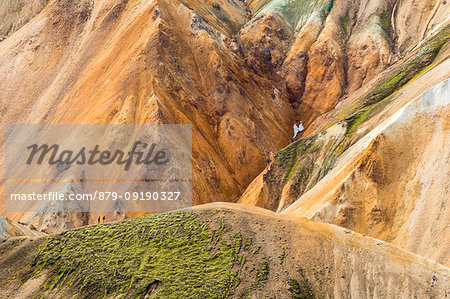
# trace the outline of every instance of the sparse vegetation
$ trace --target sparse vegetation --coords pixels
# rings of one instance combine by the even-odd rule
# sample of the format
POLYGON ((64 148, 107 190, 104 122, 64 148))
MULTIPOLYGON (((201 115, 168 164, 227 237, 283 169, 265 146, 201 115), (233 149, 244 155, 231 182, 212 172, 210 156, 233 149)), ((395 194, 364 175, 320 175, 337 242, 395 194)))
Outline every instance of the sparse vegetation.
POLYGON ((26 239, 22 238, 16 238, 18 239, 13 239, 9 241, 6 240, 8 239, 4 239, 0 245, 0 255, 1 255, 12 250, 15 247, 21 244, 26 239), (2 244, 3 243, 5 244, 2 244))
MULTIPOLYGON (((259 296, 272 287, 268 285, 271 268, 277 272, 281 266, 278 259, 272 259, 257 244, 266 244, 261 235, 254 239, 249 238, 248 232, 234 229, 227 218, 229 211, 207 212, 177 212, 151 215, 113 223, 83 227, 29 242, 26 250, 17 250, 17 256, 26 256, 26 262, 17 261, 7 267, 16 274, 5 283, 15 282, 17 286, 24 286, 30 279, 44 276, 44 280, 33 293, 33 298, 53 296, 75 296, 79 298, 101 298, 119 296, 126 298, 218 298, 259 296)), ((27 239, 8 240, 4 245, 10 248, 27 239)), ((287 254, 284 248, 279 257, 283 262, 287 254)), ((288 292, 287 287, 283 291, 288 292)))
POLYGON ((276 165, 285 169, 285 175, 284 180, 285 182, 289 181, 297 170, 301 162, 299 158, 312 153, 320 148, 316 145, 317 135, 315 135, 310 137, 299 140, 291 144, 279 152, 275 156, 275 161, 276 165))
POLYGON ((347 28, 349 20, 349 13, 348 10, 345 16, 342 20, 342 26, 345 32, 347 29, 347 28))
POLYGON ((255 287, 260 287, 265 283, 267 282, 269 273, 269 268, 268 263, 269 262, 265 261, 261 263, 260 262, 259 268, 255 270, 256 274, 256 278, 255 287))
POLYGON ((391 36, 392 32, 391 23, 391 18, 390 20, 391 15, 391 11, 385 10, 379 15, 380 19, 381 25, 388 36, 391 36))
POLYGON ((363 106, 370 106, 384 99, 406 84, 418 74, 426 67, 431 64, 441 48, 450 38, 450 26, 448 26, 440 32, 422 47, 415 54, 406 64, 396 71, 393 75, 378 83, 371 93, 368 94, 363 106))
POLYGON ((301 267, 300 269, 299 267, 298 272, 300 276, 298 280, 296 279, 290 279, 288 282, 290 288, 288 289, 293 299, 311 299, 315 298, 314 294, 308 280, 305 276, 301 267))
POLYGON ((233 238, 233 247, 234 253, 235 255, 239 254, 240 251, 242 246, 242 236, 240 232, 239 232, 235 234, 233 238))
POLYGON ((354 113, 345 118, 346 125, 346 137, 351 138, 353 134, 359 126, 381 111, 386 105, 390 103, 392 99, 391 95, 397 90, 404 86, 413 79, 432 63, 444 43, 448 42, 450 35, 450 26, 448 26, 431 40, 415 54, 413 58, 408 61, 404 66, 399 68, 394 74, 384 80, 380 81, 372 91, 368 95, 366 99, 354 113))

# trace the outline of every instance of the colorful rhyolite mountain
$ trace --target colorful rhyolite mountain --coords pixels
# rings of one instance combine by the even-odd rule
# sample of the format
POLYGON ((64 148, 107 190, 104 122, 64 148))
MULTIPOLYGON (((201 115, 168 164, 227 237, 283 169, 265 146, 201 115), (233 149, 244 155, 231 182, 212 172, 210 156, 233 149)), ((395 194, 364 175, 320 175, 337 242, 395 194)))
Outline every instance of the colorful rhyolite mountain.
MULTIPOLYGON (((96 223, 98 213, 51 214, 7 213, 0 204, 1 227, 0 256, 0 297, 162 298, 287 298, 446 298, 450 288, 450 229, 450 165, 450 4, 440 0, 263 0, 237 1, 211 0, 93 1, 89 0, 5 1, 0 4, 0 126, 10 123, 85 123, 156 124, 188 123, 193 125, 193 186, 194 210, 144 216, 103 225, 73 228, 96 223), (301 122, 306 129, 293 141, 293 125, 301 122), (62 233, 41 237, 41 232, 62 233)), ((115 221, 141 214, 108 214, 115 221)), ((0 181, 0 196, 4 196, 4 181, 0 181)))

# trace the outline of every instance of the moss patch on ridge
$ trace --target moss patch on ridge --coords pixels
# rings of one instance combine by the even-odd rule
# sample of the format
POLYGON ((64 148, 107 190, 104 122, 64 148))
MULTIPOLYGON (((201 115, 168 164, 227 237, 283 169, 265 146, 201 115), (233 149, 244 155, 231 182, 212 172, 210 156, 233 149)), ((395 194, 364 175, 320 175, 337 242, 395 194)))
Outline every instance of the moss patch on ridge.
POLYGON ((317 150, 316 140, 318 135, 315 135, 310 137, 298 140, 293 143, 289 145, 279 152, 275 153, 275 163, 278 167, 282 167, 285 171, 284 180, 285 182, 292 178, 293 175, 297 170, 300 164, 298 158, 305 155, 310 154, 317 150))
POLYGON ((391 76, 379 82, 373 90, 373 91, 369 93, 363 106, 368 106, 378 102, 384 99, 405 85, 425 68, 432 63, 435 58, 444 44, 450 40, 450 26, 447 26, 429 41, 424 44, 406 64, 399 69, 391 76))
POLYGON ((65 232, 48 238, 42 245, 32 265, 36 276, 42 269, 50 269, 50 274, 41 292, 55 289, 73 292, 84 298, 99 298, 109 295, 125 294, 126 297, 142 296, 149 295, 153 298, 190 298, 194 297, 211 298, 226 298, 239 282, 238 273, 244 262, 239 256, 242 245, 242 236, 237 232, 231 240, 224 237, 225 224, 215 229, 211 229, 208 222, 199 220, 197 214, 190 212, 175 212, 141 217, 116 223, 91 226, 65 232))
POLYGON ((290 288, 288 289, 291 294, 292 298, 299 299, 311 299, 315 298, 315 297, 308 280, 305 276, 302 268, 298 268, 298 273, 300 277, 297 281, 297 279, 290 279, 288 282, 290 288))

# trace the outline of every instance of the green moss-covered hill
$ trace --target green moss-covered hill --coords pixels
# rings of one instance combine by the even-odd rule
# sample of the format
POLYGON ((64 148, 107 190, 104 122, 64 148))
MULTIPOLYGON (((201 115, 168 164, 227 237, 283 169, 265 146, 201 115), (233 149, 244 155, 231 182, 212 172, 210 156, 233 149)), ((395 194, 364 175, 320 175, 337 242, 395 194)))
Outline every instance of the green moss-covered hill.
POLYGON ((408 288, 414 285, 420 286, 410 290, 411 294, 441 294, 448 279, 443 268, 386 244, 330 225, 289 218, 257 208, 228 204, 213 204, 190 211, 157 214, 114 223, 95 225, 73 230, 43 238, 4 239, 0 244, 0 293, 2 298, 240 298, 320 298, 334 295, 337 289, 344 294, 357 291, 377 294, 384 289, 372 288, 377 284, 383 286, 391 283, 408 288), (349 286, 358 282, 360 287, 349 286))
MULTIPOLYGON (((267 281, 273 262, 280 266, 286 256, 286 249, 279 248, 276 259, 271 259, 261 248, 258 242, 226 218, 229 212, 216 210, 197 213, 187 211, 153 215, 108 224, 96 225, 68 231, 42 239, 18 239, 4 240, 0 248, 0 254, 14 253, 11 257, 1 260, 6 267, 2 272, 2 288, 12 281, 18 289, 27 284, 33 284, 33 280, 40 280, 40 285, 35 288, 32 298, 48 297, 52 294, 64 294, 69 297, 90 298, 120 297, 131 298, 149 296, 153 298, 224 298, 237 295, 247 297, 263 288, 267 281), (17 268, 23 269, 17 276, 14 272, 17 268)), ((300 272, 286 280, 286 287, 283 293, 291 293, 312 298, 312 292, 303 274, 300 272)))

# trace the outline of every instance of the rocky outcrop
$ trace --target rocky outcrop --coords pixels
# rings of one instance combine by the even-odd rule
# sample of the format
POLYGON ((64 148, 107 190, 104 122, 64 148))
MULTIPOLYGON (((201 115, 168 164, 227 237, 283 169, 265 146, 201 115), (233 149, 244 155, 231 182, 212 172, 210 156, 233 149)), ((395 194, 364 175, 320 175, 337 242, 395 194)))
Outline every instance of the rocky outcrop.
POLYGON ((245 25, 241 30, 239 34, 239 41, 242 46, 243 53, 246 58, 246 63, 253 71, 273 78, 276 74, 285 59, 288 50, 291 44, 292 38, 292 28, 279 17, 276 14, 262 15, 245 25))
MULTIPOLYGON (((334 108, 345 91, 346 87, 346 59, 343 42, 344 38, 342 29, 340 25, 333 22, 327 22, 325 27, 315 43, 312 46, 308 63, 308 69, 305 84, 305 91, 302 100, 301 106, 304 105, 310 109, 312 109, 320 115, 334 108)), ((314 118, 309 117, 306 109, 301 118, 307 127, 314 118)))
POLYGON ((346 27, 349 27, 349 22, 355 23, 347 43, 348 67, 348 94, 354 91, 366 84, 378 74, 382 72, 395 58, 395 54, 392 48, 392 38, 393 34, 390 19, 392 9, 390 1, 381 1, 374 7, 375 3, 370 3, 368 7, 364 10, 362 17, 358 16, 350 16, 350 10, 343 22, 346 27))
POLYGON ((45 234, 37 230, 34 226, 21 222, 14 222, 4 216, 0 216, 0 238, 21 237, 43 236, 45 234))
POLYGON ((417 46, 424 38, 438 30, 442 29, 449 20, 450 7, 447 1, 430 1, 408 0, 400 0, 395 2, 392 15, 391 22, 396 39, 396 50, 400 55, 404 55, 411 49, 417 46))
POLYGON ((298 107, 304 94, 306 77, 308 73, 307 69, 309 56, 309 51, 311 47, 316 40, 321 31, 325 13, 322 11, 312 16, 308 22, 302 27, 288 53, 281 68, 281 75, 285 84, 287 95, 291 103, 296 117, 296 121, 299 122, 298 107))

